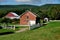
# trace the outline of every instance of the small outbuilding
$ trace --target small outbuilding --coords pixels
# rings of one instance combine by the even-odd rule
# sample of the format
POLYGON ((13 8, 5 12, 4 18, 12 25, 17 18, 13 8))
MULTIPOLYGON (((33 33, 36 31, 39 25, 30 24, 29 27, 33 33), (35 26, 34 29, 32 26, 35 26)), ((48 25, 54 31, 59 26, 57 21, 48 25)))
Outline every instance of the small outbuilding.
POLYGON ((11 19, 19 19, 20 17, 20 16, 13 12, 9 12, 5 17, 11 19))
POLYGON ((34 25, 40 23, 40 19, 39 15, 28 10, 24 12, 20 17, 20 25, 34 25))

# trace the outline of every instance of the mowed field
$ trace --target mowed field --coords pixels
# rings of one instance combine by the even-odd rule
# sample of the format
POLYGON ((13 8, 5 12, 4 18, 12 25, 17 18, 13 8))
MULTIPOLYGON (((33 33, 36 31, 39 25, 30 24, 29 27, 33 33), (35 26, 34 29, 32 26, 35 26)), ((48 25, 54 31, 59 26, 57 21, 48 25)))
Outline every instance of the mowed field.
POLYGON ((39 28, 33 30, 29 30, 24 32, 11 34, 6 35, 2 35, 0 36, 0 40, 60 40, 60 22, 51 22, 46 25, 39 28))

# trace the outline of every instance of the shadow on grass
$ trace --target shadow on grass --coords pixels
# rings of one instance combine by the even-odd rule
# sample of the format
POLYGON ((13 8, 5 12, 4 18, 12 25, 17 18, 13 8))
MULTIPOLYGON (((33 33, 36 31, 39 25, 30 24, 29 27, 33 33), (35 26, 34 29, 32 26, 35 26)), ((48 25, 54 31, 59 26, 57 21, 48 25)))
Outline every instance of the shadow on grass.
POLYGON ((2 29, 2 26, 0 26, 0 29, 2 29))
POLYGON ((35 30, 41 27, 38 27, 31 30, 35 30))
POLYGON ((15 32, 3 32, 5 33, 0 33, 0 35, 2 35, 13 34, 15 32))
POLYGON ((43 26, 46 26, 48 24, 43 24, 43 26))
POLYGON ((46 26, 48 24, 43 24, 42 26, 32 29, 33 30, 46 26))
POLYGON ((20 27, 16 27, 14 28, 18 28, 20 27))

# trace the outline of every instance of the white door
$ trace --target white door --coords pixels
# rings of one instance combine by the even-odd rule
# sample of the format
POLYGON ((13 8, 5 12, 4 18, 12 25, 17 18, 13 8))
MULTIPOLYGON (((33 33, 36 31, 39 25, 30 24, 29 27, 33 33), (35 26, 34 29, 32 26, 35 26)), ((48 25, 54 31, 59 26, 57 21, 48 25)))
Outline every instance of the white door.
POLYGON ((30 20, 29 23, 30 27, 31 26, 36 24, 36 22, 37 21, 33 20, 34 21, 30 20))

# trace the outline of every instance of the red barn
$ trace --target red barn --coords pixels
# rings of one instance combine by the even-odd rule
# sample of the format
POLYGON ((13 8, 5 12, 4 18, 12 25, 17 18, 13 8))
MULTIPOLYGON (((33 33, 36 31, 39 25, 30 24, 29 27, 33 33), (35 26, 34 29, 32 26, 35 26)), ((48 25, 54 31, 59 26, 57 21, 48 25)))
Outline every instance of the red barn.
POLYGON ((20 17, 20 25, 32 25, 36 24, 40 22, 40 18, 39 15, 35 14, 30 11, 27 11, 23 13, 20 17))
POLYGON ((8 18, 13 19, 15 18, 18 19, 19 17, 16 13, 12 12, 10 12, 4 17, 8 18))

